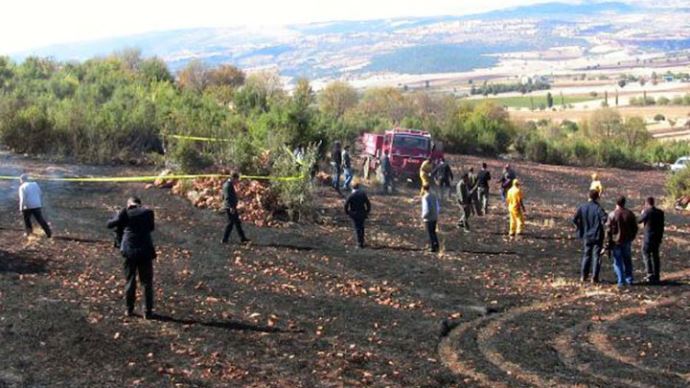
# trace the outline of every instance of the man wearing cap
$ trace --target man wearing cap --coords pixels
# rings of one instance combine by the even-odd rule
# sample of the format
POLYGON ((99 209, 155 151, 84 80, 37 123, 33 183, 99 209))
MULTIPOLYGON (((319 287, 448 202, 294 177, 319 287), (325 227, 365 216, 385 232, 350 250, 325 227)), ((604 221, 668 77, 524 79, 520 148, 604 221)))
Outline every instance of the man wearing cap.
POLYGON ((45 234, 48 238, 52 238, 52 232, 50 227, 43 217, 42 212, 42 193, 39 186, 36 182, 30 181, 28 174, 22 174, 20 177, 20 185, 18 190, 19 198, 19 208, 22 213, 25 227, 25 238, 32 234, 33 228, 31 221, 32 215, 42 228, 45 234))
POLYGON ((114 218, 108 221, 107 228, 123 229, 123 233, 120 250, 125 259, 124 266, 126 281, 125 289, 126 301, 126 315, 130 317, 134 315, 134 307, 136 300, 136 282, 137 274, 144 289, 145 309, 144 317, 150 320, 153 316, 153 301, 154 297, 153 282, 153 260, 157 257, 151 234, 155 228, 154 212, 150 209, 143 207, 140 199, 136 197, 129 197, 126 208, 121 210, 114 218))
POLYGON ((525 209, 523 201, 523 194, 521 189, 521 185, 518 179, 513 179, 511 189, 508 191, 506 200, 510 216, 509 235, 511 237, 522 234, 524 226, 524 215, 525 209))

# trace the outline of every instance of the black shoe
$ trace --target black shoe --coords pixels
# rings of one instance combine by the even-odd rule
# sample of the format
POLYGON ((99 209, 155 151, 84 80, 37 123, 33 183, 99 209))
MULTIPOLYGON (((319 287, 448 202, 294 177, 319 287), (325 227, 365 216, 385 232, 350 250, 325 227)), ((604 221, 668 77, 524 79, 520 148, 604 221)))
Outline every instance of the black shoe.
POLYGON ((222 241, 221 239, 221 244, 228 244, 228 240, 223 239, 222 241))
POLYGON ((125 317, 133 317, 135 316, 133 310, 128 309, 125 313, 125 317))
POLYGON ((155 319, 154 318, 155 316, 153 312, 152 311, 148 311, 144 314, 144 318, 147 320, 155 319))
POLYGON ((600 282, 601 281, 597 278, 592 278, 591 281, 592 284, 599 284, 600 282))
POLYGON ((244 237, 241 241, 241 243, 246 244, 251 242, 251 239, 245 238, 244 237))

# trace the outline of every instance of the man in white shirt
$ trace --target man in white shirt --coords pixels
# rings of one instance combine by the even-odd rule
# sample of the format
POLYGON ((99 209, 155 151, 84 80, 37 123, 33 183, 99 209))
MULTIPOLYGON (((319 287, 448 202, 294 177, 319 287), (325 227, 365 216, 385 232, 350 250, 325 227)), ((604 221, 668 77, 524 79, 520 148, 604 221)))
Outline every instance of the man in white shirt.
POLYGON ((23 215, 25 226, 25 238, 32 234, 33 229, 31 221, 31 216, 33 216, 43 229, 47 237, 51 239, 52 233, 50 227, 43 217, 42 213, 41 190, 36 182, 30 182, 28 174, 23 174, 20 176, 19 197, 19 208, 23 215))

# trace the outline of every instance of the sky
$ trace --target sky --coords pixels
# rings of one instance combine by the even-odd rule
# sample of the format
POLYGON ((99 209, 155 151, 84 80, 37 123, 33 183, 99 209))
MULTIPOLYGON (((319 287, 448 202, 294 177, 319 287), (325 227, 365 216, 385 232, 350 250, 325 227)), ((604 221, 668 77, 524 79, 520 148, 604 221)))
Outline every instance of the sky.
MULTIPOLYGON (((248 26, 270 26, 338 20, 359 20, 416 16, 447 15, 458 15, 542 2, 547 0, 491 0, 473 1, 451 0, 230 0, 16 0, 11 0, 3 4, 0 26, 0 53, 11 53, 58 43, 79 42, 138 33, 182 28, 248 26)), ((564 2, 575 2, 572 0, 560 0, 564 2)))

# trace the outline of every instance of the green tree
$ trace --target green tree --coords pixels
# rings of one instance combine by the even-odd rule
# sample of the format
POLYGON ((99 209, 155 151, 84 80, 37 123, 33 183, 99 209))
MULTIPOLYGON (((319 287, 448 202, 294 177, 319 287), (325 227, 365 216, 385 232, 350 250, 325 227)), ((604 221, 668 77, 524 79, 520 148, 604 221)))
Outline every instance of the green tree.
POLYGON ((319 109, 324 115, 331 117, 337 120, 342 118, 347 111, 355 107, 358 101, 358 95, 356 90, 347 83, 341 81, 337 81, 329 84, 322 90, 318 97, 319 109))
POLYGON ((552 94, 549 91, 546 96, 547 107, 550 108, 552 108, 554 103, 552 94))

